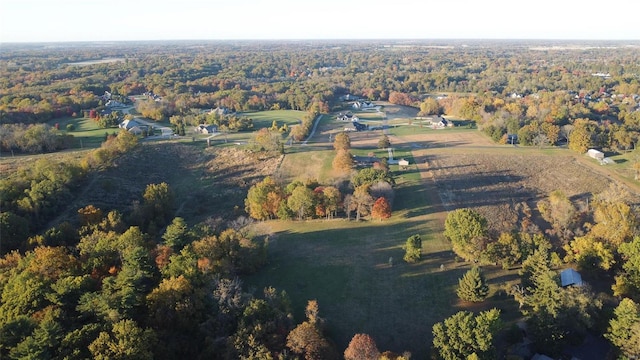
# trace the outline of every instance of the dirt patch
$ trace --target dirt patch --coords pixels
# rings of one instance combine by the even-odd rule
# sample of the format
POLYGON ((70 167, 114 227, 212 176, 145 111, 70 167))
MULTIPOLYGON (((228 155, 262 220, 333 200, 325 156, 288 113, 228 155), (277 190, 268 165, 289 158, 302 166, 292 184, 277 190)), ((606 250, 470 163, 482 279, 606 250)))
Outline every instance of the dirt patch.
POLYGON ((273 175, 281 162, 284 155, 278 155, 276 156, 263 153, 257 153, 244 149, 236 147, 228 147, 224 148, 209 148, 208 153, 214 156, 206 164, 206 171, 215 175, 215 180, 225 184, 242 188, 247 188, 260 181, 267 176, 273 175))
POLYGON ((420 110, 416 108, 408 106, 398 105, 387 102, 376 102, 376 104, 385 106, 383 110, 386 115, 388 120, 399 119, 411 119, 415 118, 420 110))

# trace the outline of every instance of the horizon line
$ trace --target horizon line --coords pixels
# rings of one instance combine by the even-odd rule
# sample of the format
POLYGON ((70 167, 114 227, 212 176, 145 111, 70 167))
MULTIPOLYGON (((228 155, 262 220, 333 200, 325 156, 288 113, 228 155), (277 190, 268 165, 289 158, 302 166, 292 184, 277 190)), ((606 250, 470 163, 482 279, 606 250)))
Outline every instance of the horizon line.
POLYGON ((640 42, 640 39, 608 38, 496 38, 467 38, 461 37, 459 38, 238 38, 218 39, 214 38, 208 39, 200 39, 196 38, 190 39, 126 39, 100 40, 50 40, 6 41, 0 40, 0 44, 49 44, 72 43, 120 43, 143 42, 229 42, 237 41, 256 42, 262 41, 266 42, 289 41, 293 42, 316 41, 322 41, 326 42, 333 41, 337 42, 340 41, 352 42, 357 41, 373 41, 377 42, 388 41, 584 41, 593 42, 597 41, 614 42, 640 42))

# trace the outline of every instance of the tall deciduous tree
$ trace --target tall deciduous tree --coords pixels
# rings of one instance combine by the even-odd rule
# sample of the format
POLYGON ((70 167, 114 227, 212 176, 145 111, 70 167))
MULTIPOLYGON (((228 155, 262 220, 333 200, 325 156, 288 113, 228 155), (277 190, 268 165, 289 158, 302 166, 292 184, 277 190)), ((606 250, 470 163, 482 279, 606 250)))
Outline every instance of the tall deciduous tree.
POLYGON ((360 333, 354 335, 344 353, 345 360, 367 360, 378 359, 380 353, 375 342, 372 337, 367 334, 360 333))
POLYGON ((297 213, 299 221, 308 216, 312 216, 313 212, 314 198, 313 191, 305 186, 297 186, 293 191, 290 197, 287 199, 287 203, 290 209, 297 213))
POLYGON ((356 211, 356 221, 359 221, 361 217, 369 215, 372 206, 374 201, 371 195, 369 194, 367 185, 363 185, 356 188, 351 198, 351 202, 350 203, 351 209, 356 211))
POLYGON ((563 239, 571 235, 570 229, 571 229, 576 217, 576 209, 564 192, 560 190, 556 190, 551 193, 547 199, 538 202, 537 206, 544 219, 552 225, 557 235, 562 239, 563 239))
POLYGON ((391 208, 387 200, 383 197, 379 197, 374 203, 372 207, 371 215, 373 219, 377 219, 381 220, 391 218, 391 208))
POLYGON ((264 220, 276 217, 281 202, 283 198, 281 189, 277 185, 271 177, 267 176, 260 182, 254 185, 249 189, 245 203, 245 209, 253 219, 264 220))
POLYGON ((340 192, 337 188, 332 186, 328 186, 322 190, 324 195, 326 211, 327 218, 332 218, 336 215, 338 210, 340 207, 342 200, 342 196, 340 192))
POLYGON ((348 174, 352 169, 354 165, 353 155, 347 150, 339 150, 336 155, 332 163, 332 168, 336 171, 341 173, 348 174))
POLYGON ((339 132, 335 137, 333 145, 334 149, 338 151, 343 150, 348 150, 352 147, 351 146, 350 138, 347 133, 343 132, 339 132))
POLYGON ((295 353, 303 355, 306 360, 337 359, 337 354, 334 348, 331 344, 324 336, 322 332, 323 321, 319 316, 318 304, 316 300, 310 300, 307 305, 305 312, 308 320, 304 322, 291 331, 287 337, 287 347, 291 349, 295 353))
POLYGON ((474 266, 474 267, 465 273, 461 279, 459 279, 459 284, 456 292, 459 298, 467 301, 476 302, 481 302, 486 298, 489 292, 489 287, 484 276, 479 267, 474 266))
POLYGON ((591 139, 594 132, 595 125, 587 119, 576 119, 573 124, 574 126, 570 133, 568 137, 568 148, 582 154, 588 150, 592 143, 591 139))
POLYGON ((486 236, 488 231, 487 226, 487 221, 482 215, 471 209, 467 208, 463 208, 452 211, 448 214, 445 223, 445 230, 444 235, 451 240, 454 252, 463 259, 468 260, 478 259, 482 250, 477 247, 477 240, 486 236))

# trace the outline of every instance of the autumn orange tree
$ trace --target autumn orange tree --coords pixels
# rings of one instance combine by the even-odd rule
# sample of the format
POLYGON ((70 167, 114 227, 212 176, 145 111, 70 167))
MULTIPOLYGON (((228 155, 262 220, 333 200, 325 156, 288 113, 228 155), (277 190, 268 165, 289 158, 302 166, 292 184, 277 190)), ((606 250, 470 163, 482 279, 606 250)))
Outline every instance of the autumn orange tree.
POLYGON ((391 208, 387 200, 383 197, 379 197, 375 202, 372 207, 371 216, 373 219, 377 219, 381 220, 383 219, 387 219, 391 217, 391 208))
POLYGON ((354 163, 353 158, 350 152, 345 150, 339 150, 336 155, 332 163, 333 170, 343 173, 349 173, 353 167, 354 163))
POLYGON ((365 360, 378 359, 380 353, 376 344, 372 337, 367 334, 362 333, 354 335, 347 348, 344 353, 345 360, 365 360))
POLYGON ((351 147, 350 138, 347 133, 343 132, 336 134, 333 145, 334 149, 338 151, 341 150, 349 150, 351 147))
POLYGON ((338 355, 335 349, 323 334, 323 319, 319 317, 319 312, 317 300, 309 300, 306 309, 307 320, 299 325, 290 332, 287 337, 287 342, 286 346, 291 349, 294 353, 303 355, 305 360, 337 359, 338 355))

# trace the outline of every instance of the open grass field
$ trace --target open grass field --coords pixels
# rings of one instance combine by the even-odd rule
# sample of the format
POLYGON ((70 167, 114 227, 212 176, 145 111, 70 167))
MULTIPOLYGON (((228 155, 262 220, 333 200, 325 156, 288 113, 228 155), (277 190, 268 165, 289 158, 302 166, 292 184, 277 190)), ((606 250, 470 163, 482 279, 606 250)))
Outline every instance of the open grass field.
POLYGON ((303 118, 306 112, 293 110, 270 110, 268 111, 262 111, 239 113, 238 116, 245 116, 252 119, 254 124, 254 129, 266 128, 271 127, 273 120, 277 121, 279 127, 286 123, 289 127, 299 123, 303 118))
POLYGON ((120 130, 117 128, 111 128, 107 129, 101 128, 90 118, 64 118, 62 119, 57 119, 51 122, 50 125, 59 124, 59 129, 64 132, 74 136, 75 139, 74 148, 78 149, 85 148, 98 148, 106 138, 105 133, 108 134, 116 133, 120 130), (75 127, 74 131, 67 132, 65 127, 69 124, 73 124, 75 127))
MULTIPOLYGON (((293 302, 296 318, 302 320, 305 303, 312 298, 319 301, 321 316, 326 318, 332 337, 343 350, 355 333, 362 332, 372 335, 380 349, 412 352, 415 358, 427 358, 433 324, 460 310, 478 311, 494 307, 501 308, 503 321, 510 323, 521 317, 517 305, 504 291, 518 280, 516 269, 508 271, 497 267, 484 267, 491 286, 490 299, 480 304, 470 304, 459 300, 455 294, 458 279, 471 265, 457 261, 442 233, 447 210, 470 206, 485 215, 495 231, 511 230, 525 214, 526 208, 535 209, 535 203, 553 190, 561 189, 579 203, 592 193, 601 191, 617 179, 614 168, 597 168, 584 163, 585 159, 565 149, 535 149, 496 145, 476 130, 456 128, 452 129, 415 131, 416 127, 405 126, 392 129, 389 134, 395 157, 410 160, 410 168, 402 170, 393 165, 397 183, 393 217, 387 221, 346 221, 262 222, 255 231, 262 234, 272 234, 269 265, 262 271, 246 280, 255 290, 269 285, 288 292, 293 302), (415 233, 423 237, 423 261, 410 265, 402 261, 404 241, 415 233)), ((286 155, 279 172, 282 179, 290 179, 310 174, 319 179, 331 178, 330 167, 332 152, 326 135, 340 129, 331 120, 321 124, 316 146, 325 145, 324 151, 301 151, 286 155)), ((353 154, 361 156, 386 156, 385 151, 376 148, 379 132, 350 133, 353 154)))

